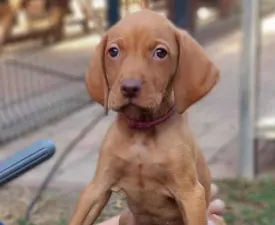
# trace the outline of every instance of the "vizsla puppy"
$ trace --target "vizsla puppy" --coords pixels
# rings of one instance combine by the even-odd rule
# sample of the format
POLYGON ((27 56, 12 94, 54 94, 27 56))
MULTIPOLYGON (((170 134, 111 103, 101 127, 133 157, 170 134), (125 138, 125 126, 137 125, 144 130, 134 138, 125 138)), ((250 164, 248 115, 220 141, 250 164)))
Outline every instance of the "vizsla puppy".
POLYGON ((117 118, 108 131, 102 145, 95 176, 92 181, 83 192, 71 221, 69 225, 89 225, 93 224, 108 200, 112 192, 122 191, 126 193, 129 208, 121 215, 119 225, 205 225, 207 221, 207 212, 210 196, 210 188, 211 180, 208 166, 188 125, 186 111, 190 106, 203 97, 213 88, 219 77, 219 71, 207 56, 197 42, 184 31, 179 30, 164 17, 149 10, 143 10, 127 16, 109 30, 103 37, 95 52, 87 77, 86 83, 88 92, 93 99, 108 109, 118 112, 117 118))

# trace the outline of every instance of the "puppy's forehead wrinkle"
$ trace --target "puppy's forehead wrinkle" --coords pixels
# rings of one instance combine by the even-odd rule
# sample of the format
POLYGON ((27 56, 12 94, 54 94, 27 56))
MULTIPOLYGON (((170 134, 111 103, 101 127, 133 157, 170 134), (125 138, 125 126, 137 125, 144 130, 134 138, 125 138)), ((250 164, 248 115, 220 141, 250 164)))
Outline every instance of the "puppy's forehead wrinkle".
POLYGON ((174 33, 175 28, 169 20, 155 12, 148 10, 142 10, 128 15, 122 19, 108 31, 108 36, 111 40, 113 39, 125 37, 124 38, 130 37, 135 39, 135 41, 140 41, 148 39, 157 39, 155 38, 167 40, 168 41, 173 39, 174 33))
POLYGON ((146 39, 160 39, 158 40, 165 39, 172 39, 174 36, 174 32, 172 28, 167 28, 162 26, 160 27, 153 27, 146 25, 142 26, 139 24, 135 24, 137 25, 131 25, 133 26, 127 28, 123 27, 124 28, 114 27, 112 30, 108 31, 108 39, 109 41, 119 39, 126 39, 133 38, 137 40, 146 39))

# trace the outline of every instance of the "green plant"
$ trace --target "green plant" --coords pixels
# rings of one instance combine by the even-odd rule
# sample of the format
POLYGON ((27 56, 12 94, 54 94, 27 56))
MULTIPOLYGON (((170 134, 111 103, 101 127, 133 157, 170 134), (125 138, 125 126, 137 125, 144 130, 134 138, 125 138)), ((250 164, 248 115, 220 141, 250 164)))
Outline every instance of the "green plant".
POLYGON ((32 223, 27 221, 28 220, 22 219, 18 219, 17 223, 19 224, 17 225, 36 225, 32 223))

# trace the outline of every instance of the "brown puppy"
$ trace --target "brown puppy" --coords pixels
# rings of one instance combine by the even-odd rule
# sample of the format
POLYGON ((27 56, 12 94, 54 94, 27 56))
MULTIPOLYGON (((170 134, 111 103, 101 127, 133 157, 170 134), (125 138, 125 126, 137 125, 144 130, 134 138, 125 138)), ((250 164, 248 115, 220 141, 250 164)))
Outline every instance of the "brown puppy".
POLYGON ((122 191, 126 193, 129 207, 120 218, 120 225, 202 225, 207 223, 207 209, 210 197, 210 184, 211 180, 208 167, 188 126, 186 112, 187 108, 207 94, 215 85, 219 76, 218 70, 195 40, 185 32, 178 29, 174 26, 164 17, 148 10, 143 10, 127 16, 109 30, 102 39, 95 52, 87 77, 87 90, 93 99, 107 108, 118 112, 117 118, 110 128, 102 144, 95 177, 82 194, 72 219, 69 225, 89 225, 93 224, 108 200, 112 192, 122 191), (175 112, 172 110, 175 104, 175 112))

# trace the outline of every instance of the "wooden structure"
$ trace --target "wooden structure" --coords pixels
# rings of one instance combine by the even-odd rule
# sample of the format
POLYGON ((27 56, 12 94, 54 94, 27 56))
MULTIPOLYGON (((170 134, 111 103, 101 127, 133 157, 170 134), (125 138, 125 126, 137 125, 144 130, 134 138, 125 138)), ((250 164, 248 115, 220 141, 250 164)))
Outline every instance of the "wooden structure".
MULTIPOLYGON (((7 43, 11 43, 35 38, 41 38, 44 42, 48 42, 50 40, 59 41, 63 39, 64 35, 64 22, 65 18, 71 11, 69 7, 70 0, 7 0, 2 3, 0 1, 0 27, 2 27, 2 34, 0 37, 0 46, 7 43), (27 20, 27 27, 26 32, 21 33, 17 35, 12 35, 12 30, 16 23, 17 16, 21 11, 25 12, 27 20), (43 23, 43 26, 38 25, 43 23)), ((85 33, 87 30, 87 21, 83 22, 81 20, 85 33)), ((89 17, 86 14, 85 20, 89 17)), ((83 7, 81 11, 84 11, 83 7)))

